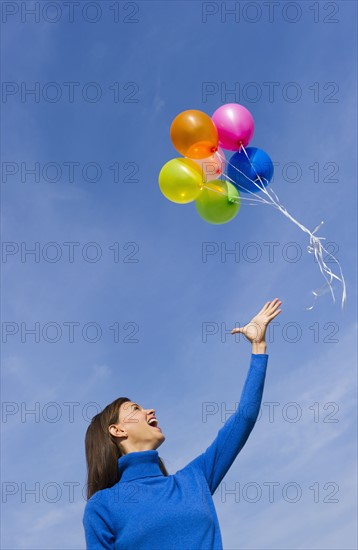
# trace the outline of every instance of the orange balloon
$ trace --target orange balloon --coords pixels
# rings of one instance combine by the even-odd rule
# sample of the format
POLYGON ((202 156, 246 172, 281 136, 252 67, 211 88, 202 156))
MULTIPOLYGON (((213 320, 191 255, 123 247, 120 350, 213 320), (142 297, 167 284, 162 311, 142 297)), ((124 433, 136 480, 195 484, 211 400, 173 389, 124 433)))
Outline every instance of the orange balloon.
POLYGON ((175 148, 184 156, 195 159, 201 159, 209 157, 218 150, 218 131, 212 119, 204 112, 197 110, 186 110, 176 116, 171 125, 170 132, 170 137, 175 148))

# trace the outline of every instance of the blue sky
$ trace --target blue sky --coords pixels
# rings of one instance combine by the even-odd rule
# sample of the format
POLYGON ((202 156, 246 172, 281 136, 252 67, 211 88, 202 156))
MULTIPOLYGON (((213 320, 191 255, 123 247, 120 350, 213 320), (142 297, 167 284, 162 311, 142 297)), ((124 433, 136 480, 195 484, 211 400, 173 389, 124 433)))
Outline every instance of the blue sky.
POLYGON ((86 475, 84 437, 90 418, 118 396, 126 396, 146 407, 154 407, 167 440, 158 451, 172 474, 208 447, 225 419, 218 413, 203 421, 203 408, 210 402, 228 411, 238 403, 249 365, 250 344, 224 332, 251 319, 267 300, 279 297, 284 303, 268 345, 269 360, 261 417, 214 498, 225 549, 356 549, 356 274, 357 270, 356 159, 356 2, 281 2, 272 15, 265 3, 201 2, 101 2, 76 7, 73 23, 63 2, 38 2, 39 18, 21 12, 21 3, 2 2, 2 80, 7 84, 2 97, 2 237, 3 243, 2 290, 2 421, 2 549, 84 549, 82 521, 86 475), (347 308, 340 308, 341 286, 335 282, 336 304, 327 292, 309 312, 313 291, 325 282, 317 265, 306 251, 308 236, 276 210, 264 205, 243 206, 232 223, 210 226, 197 215, 194 203, 177 206, 160 193, 157 179, 164 162, 179 156, 169 140, 170 123, 179 112, 193 108, 212 114, 221 104, 234 101, 244 104, 255 117, 255 132, 251 145, 264 149, 277 164, 272 186, 289 212, 311 230, 324 219, 320 232, 341 263, 347 286, 347 308), (294 483, 302 493, 296 503, 285 497, 286 483, 294 483), (244 487, 248 482, 263 492, 255 503, 244 487), (273 503, 268 496, 267 482, 277 482, 273 503), (21 89, 38 87, 40 96, 21 94, 21 89), (40 171, 39 181, 26 172, 37 164, 40 171), (202 252, 208 245, 217 252, 203 260, 202 252), (21 254, 21 249, 37 248, 39 256, 21 254), (269 403, 277 403, 272 423, 269 417, 269 403), (37 324, 40 338, 25 333, 37 324), (68 325, 75 322, 73 343, 69 338, 68 325), (288 420, 295 409, 302 414, 296 422, 288 420), (68 177, 69 163, 74 163, 74 181, 68 177), (68 98, 69 81, 74 91, 73 102, 68 98), (224 492, 236 486, 237 498, 224 492), (236 4, 236 16, 225 13, 236 4), (224 253, 236 247, 236 257, 224 253), (102 96, 91 102, 95 91, 102 96))

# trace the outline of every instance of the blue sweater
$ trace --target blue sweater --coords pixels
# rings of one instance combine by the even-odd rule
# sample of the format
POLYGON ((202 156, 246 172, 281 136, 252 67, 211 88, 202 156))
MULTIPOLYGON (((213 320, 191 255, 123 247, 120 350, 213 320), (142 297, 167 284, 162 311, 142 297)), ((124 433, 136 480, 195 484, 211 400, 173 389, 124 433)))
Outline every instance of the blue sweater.
POLYGON ((227 420, 209 447, 201 454, 173 475, 165 476, 160 469, 157 450, 147 450, 129 453, 118 458, 119 480, 114 486, 97 492, 87 502, 83 518, 87 549, 146 550, 223 550, 219 524, 212 496, 246 442, 257 420, 262 398, 268 358, 268 354, 252 354, 250 367, 237 409, 227 420))

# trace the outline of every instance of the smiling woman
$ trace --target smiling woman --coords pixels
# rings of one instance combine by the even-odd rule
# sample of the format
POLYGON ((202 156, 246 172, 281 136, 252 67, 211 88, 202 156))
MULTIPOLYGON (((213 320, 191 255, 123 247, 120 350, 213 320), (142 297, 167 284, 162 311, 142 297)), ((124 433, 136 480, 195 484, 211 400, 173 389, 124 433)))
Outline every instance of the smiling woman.
POLYGON ((88 499, 83 518, 87 549, 142 550, 190 549, 195 550, 223 550, 219 524, 212 496, 246 442, 257 420, 263 393, 268 358, 265 339, 267 326, 281 311, 279 307, 281 302, 277 299, 266 303, 257 315, 244 327, 232 329, 232 334, 241 332, 252 345, 251 363, 241 395, 238 408, 227 420, 209 447, 202 453, 173 475, 169 475, 156 449, 166 440, 156 420, 154 409, 146 409, 124 397, 118 398, 93 418, 87 430, 85 443, 88 472, 88 499))
MULTIPOLYGON (((159 429, 154 430, 146 421, 154 416, 153 410, 146 411, 126 397, 120 397, 105 407, 103 411, 93 418, 86 432, 85 445, 88 475, 87 486, 87 499, 91 498, 96 492, 110 487, 119 481, 119 475, 118 462, 119 458, 130 452, 147 449, 155 449, 166 439, 159 429)), ((158 463, 163 475, 169 475, 162 461, 158 456, 158 463)))

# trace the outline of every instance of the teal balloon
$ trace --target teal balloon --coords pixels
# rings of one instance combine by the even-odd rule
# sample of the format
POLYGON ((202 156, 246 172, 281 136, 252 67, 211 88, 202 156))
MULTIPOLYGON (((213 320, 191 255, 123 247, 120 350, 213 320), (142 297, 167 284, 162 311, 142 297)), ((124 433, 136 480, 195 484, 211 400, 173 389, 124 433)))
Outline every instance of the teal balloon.
POLYGON ((211 224, 223 224, 228 222, 235 218, 239 211, 241 205, 240 200, 240 194, 236 187, 225 180, 214 180, 206 183, 204 188, 202 188, 195 202, 198 214, 207 222, 211 224))

